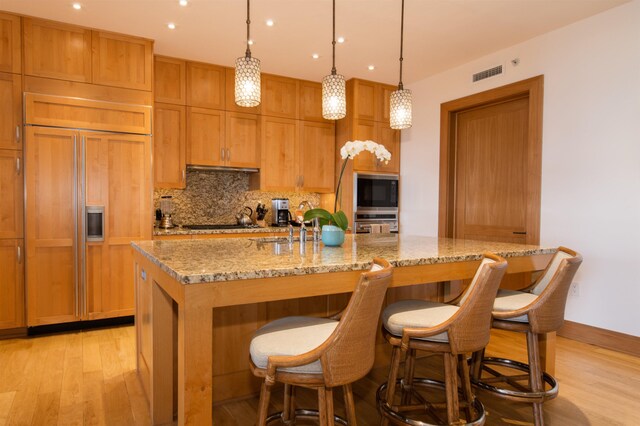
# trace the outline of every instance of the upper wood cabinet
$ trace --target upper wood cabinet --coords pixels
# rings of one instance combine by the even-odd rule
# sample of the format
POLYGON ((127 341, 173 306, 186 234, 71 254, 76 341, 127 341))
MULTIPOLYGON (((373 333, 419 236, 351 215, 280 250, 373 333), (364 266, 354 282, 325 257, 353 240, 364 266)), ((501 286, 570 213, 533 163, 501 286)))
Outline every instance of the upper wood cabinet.
POLYGON ((227 154, 225 158, 225 164, 230 167, 253 168, 260 168, 260 147, 261 125, 260 116, 252 114, 233 112, 225 112, 226 124, 226 130, 225 145, 227 150, 227 154))
POLYGON ((261 165, 259 189, 266 191, 295 191, 300 183, 300 177, 298 167, 299 131, 297 121, 292 119, 263 116, 262 121, 261 165))
MULTIPOLYGON (((260 114, 261 112, 261 104, 256 107, 244 107, 238 106, 235 102, 235 68, 226 68, 226 100, 225 109, 228 111, 232 111, 245 113, 260 114)), ((264 95, 262 93, 262 98, 264 95)))
POLYGON ((182 60, 166 57, 154 56, 154 99, 156 102, 177 104, 182 105, 186 105, 186 62, 182 60))
POLYGON ((299 117, 298 110, 298 80, 290 78, 282 77, 272 75, 262 74, 262 114, 268 116, 297 119, 299 117))
POLYGON ((398 89, 397 86, 385 85, 380 85, 380 94, 379 99, 380 99, 378 111, 378 121, 389 124, 390 122, 390 95, 398 89))
POLYGON ((22 108, 21 79, 20 75, 5 73, 0 73, 0 149, 10 149, 21 150, 23 146, 21 133, 22 131, 22 108))
POLYGON ((300 189, 307 192, 330 193, 334 192, 335 148, 335 128, 333 123, 322 123, 306 121, 300 121, 300 142, 298 166, 301 178, 300 189))
POLYGON ((91 68, 91 30, 70 25, 30 18, 23 18, 24 42, 24 73, 29 75, 81 82, 91 82, 92 77, 91 68))
POLYGON ((373 153, 365 151, 356 156, 353 161, 353 171, 362 171, 392 173, 399 173, 400 158, 400 131, 396 130, 390 128, 388 123, 360 120, 356 120, 354 124, 354 139, 361 140, 373 140, 385 146, 391 154, 391 160, 386 164, 378 160, 373 153))
POLYGON ((180 105, 164 104, 156 103, 154 109, 154 126, 153 147, 154 159, 154 178, 155 188, 173 188, 184 189, 186 185, 186 124, 186 118, 185 107, 180 105))
POLYGON ((93 31, 92 42, 92 61, 93 83, 111 86, 150 91, 152 90, 153 50, 153 44, 151 40, 98 31, 93 31))
POLYGON ((191 62, 187 62, 186 68, 187 74, 187 105, 195 107, 224 110, 225 108, 225 93, 226 71, 224 67, 201 63, 191 62))
MULTIPOLYGON (((377 135, 376 124, 374 121, 366 120, 354 120, 353 127, 353 135, 348 137, 349 140, 372 140, 378 142, 376 137, 377 135)), ((375 155, 365 151, 357 155, 353 160, 353 171, 372 171, 376 169, 375 155)), ((344 144, 345 140, 341 143, 344 144)))
POLYGON ((207 109, 201 108, 187 107, 187 164, 193 165, 210 166, 223 166, 226 154, 225 147, 225 111, 207 109))
POLYGON ((24 169, 24 164, 21 151, 0 149, 0 192, 1 196, 0 209, 0 239, 7 238, 23 238, 23 207, 24 199, 23 195, 24 169))
POLYGON ((0 329, 5 329, 16 328, 25 326, 24 307, 25 307, 24 278, 24 244, 22 239, 8 239, 4 240, 0 239, 0 275, 0 318, 0 329))
POLYGON ((349 105, 353 108, 353 112, 348 111, 348 115, 358 120, 368 120, 389 123, 390 115, 389 116, 390 104, 390 94, 397 89, 397 87, 369 81, 357 79, 352 79, 347 82, 347 90, 349 101, 349 105))
POLYGON ((21 63, 21 54, 20 17, 18 16, 5 13, 0 13, 0 72, 20 73, 22 68, 21 63))
POLYGON ((318 121, 328 123, 330 122, 322 117, 322 85, 319 83, 308 81, 299 81, 299 104, 300 102, 299 111, 300 119, 308 121, 318 121))

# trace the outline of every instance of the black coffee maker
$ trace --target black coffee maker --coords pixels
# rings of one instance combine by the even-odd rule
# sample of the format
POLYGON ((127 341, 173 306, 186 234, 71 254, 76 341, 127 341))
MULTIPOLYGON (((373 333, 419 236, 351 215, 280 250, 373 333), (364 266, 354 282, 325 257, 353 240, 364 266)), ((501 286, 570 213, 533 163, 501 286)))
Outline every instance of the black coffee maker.
POLYGON ((286 198, 273 198, 272 201, 272 214, 273 226, 283 227, 288 226, 289 222, 291 218, 291 214, 289 210, 289 200, 286 198))

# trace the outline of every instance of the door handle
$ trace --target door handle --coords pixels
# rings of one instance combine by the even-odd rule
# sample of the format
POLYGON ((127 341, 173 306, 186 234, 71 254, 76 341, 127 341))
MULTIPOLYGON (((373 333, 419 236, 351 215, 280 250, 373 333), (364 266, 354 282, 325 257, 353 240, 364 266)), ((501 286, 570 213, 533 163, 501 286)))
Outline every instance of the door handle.
POLYGON ((528 234, 526 232, 522 232, 514 231, 513 234, 520 235, 524 235, 528 234))

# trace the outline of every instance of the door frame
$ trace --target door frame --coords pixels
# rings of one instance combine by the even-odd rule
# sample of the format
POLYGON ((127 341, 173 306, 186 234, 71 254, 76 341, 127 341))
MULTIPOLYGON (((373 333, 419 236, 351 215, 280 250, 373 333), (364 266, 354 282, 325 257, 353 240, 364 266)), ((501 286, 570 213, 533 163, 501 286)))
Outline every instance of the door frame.
POLYGON ((469 110, 526 96, 529 100, 529 109, 527 139, 527 159, 528 165, 527 188, 527 204, 526 221, 527 227, 526 244, 539 244, 540 230, 541 183, 542 153, 543 90, 544 81, 544 75, 534 77, 441 104, 439 196, 438 231, 438 236, 453 238, 454 234, 456 155, 456 136, 457 114, 469 110))

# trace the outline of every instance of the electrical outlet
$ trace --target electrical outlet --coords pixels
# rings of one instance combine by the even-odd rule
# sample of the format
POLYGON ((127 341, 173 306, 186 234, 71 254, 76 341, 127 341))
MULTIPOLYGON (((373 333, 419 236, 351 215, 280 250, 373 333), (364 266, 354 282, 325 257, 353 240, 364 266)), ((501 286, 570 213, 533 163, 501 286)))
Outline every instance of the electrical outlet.
POLYGON ((570 296, 575 297, 579 296, 579 283, 575 281, 571 284, 569 292, 570 296))

